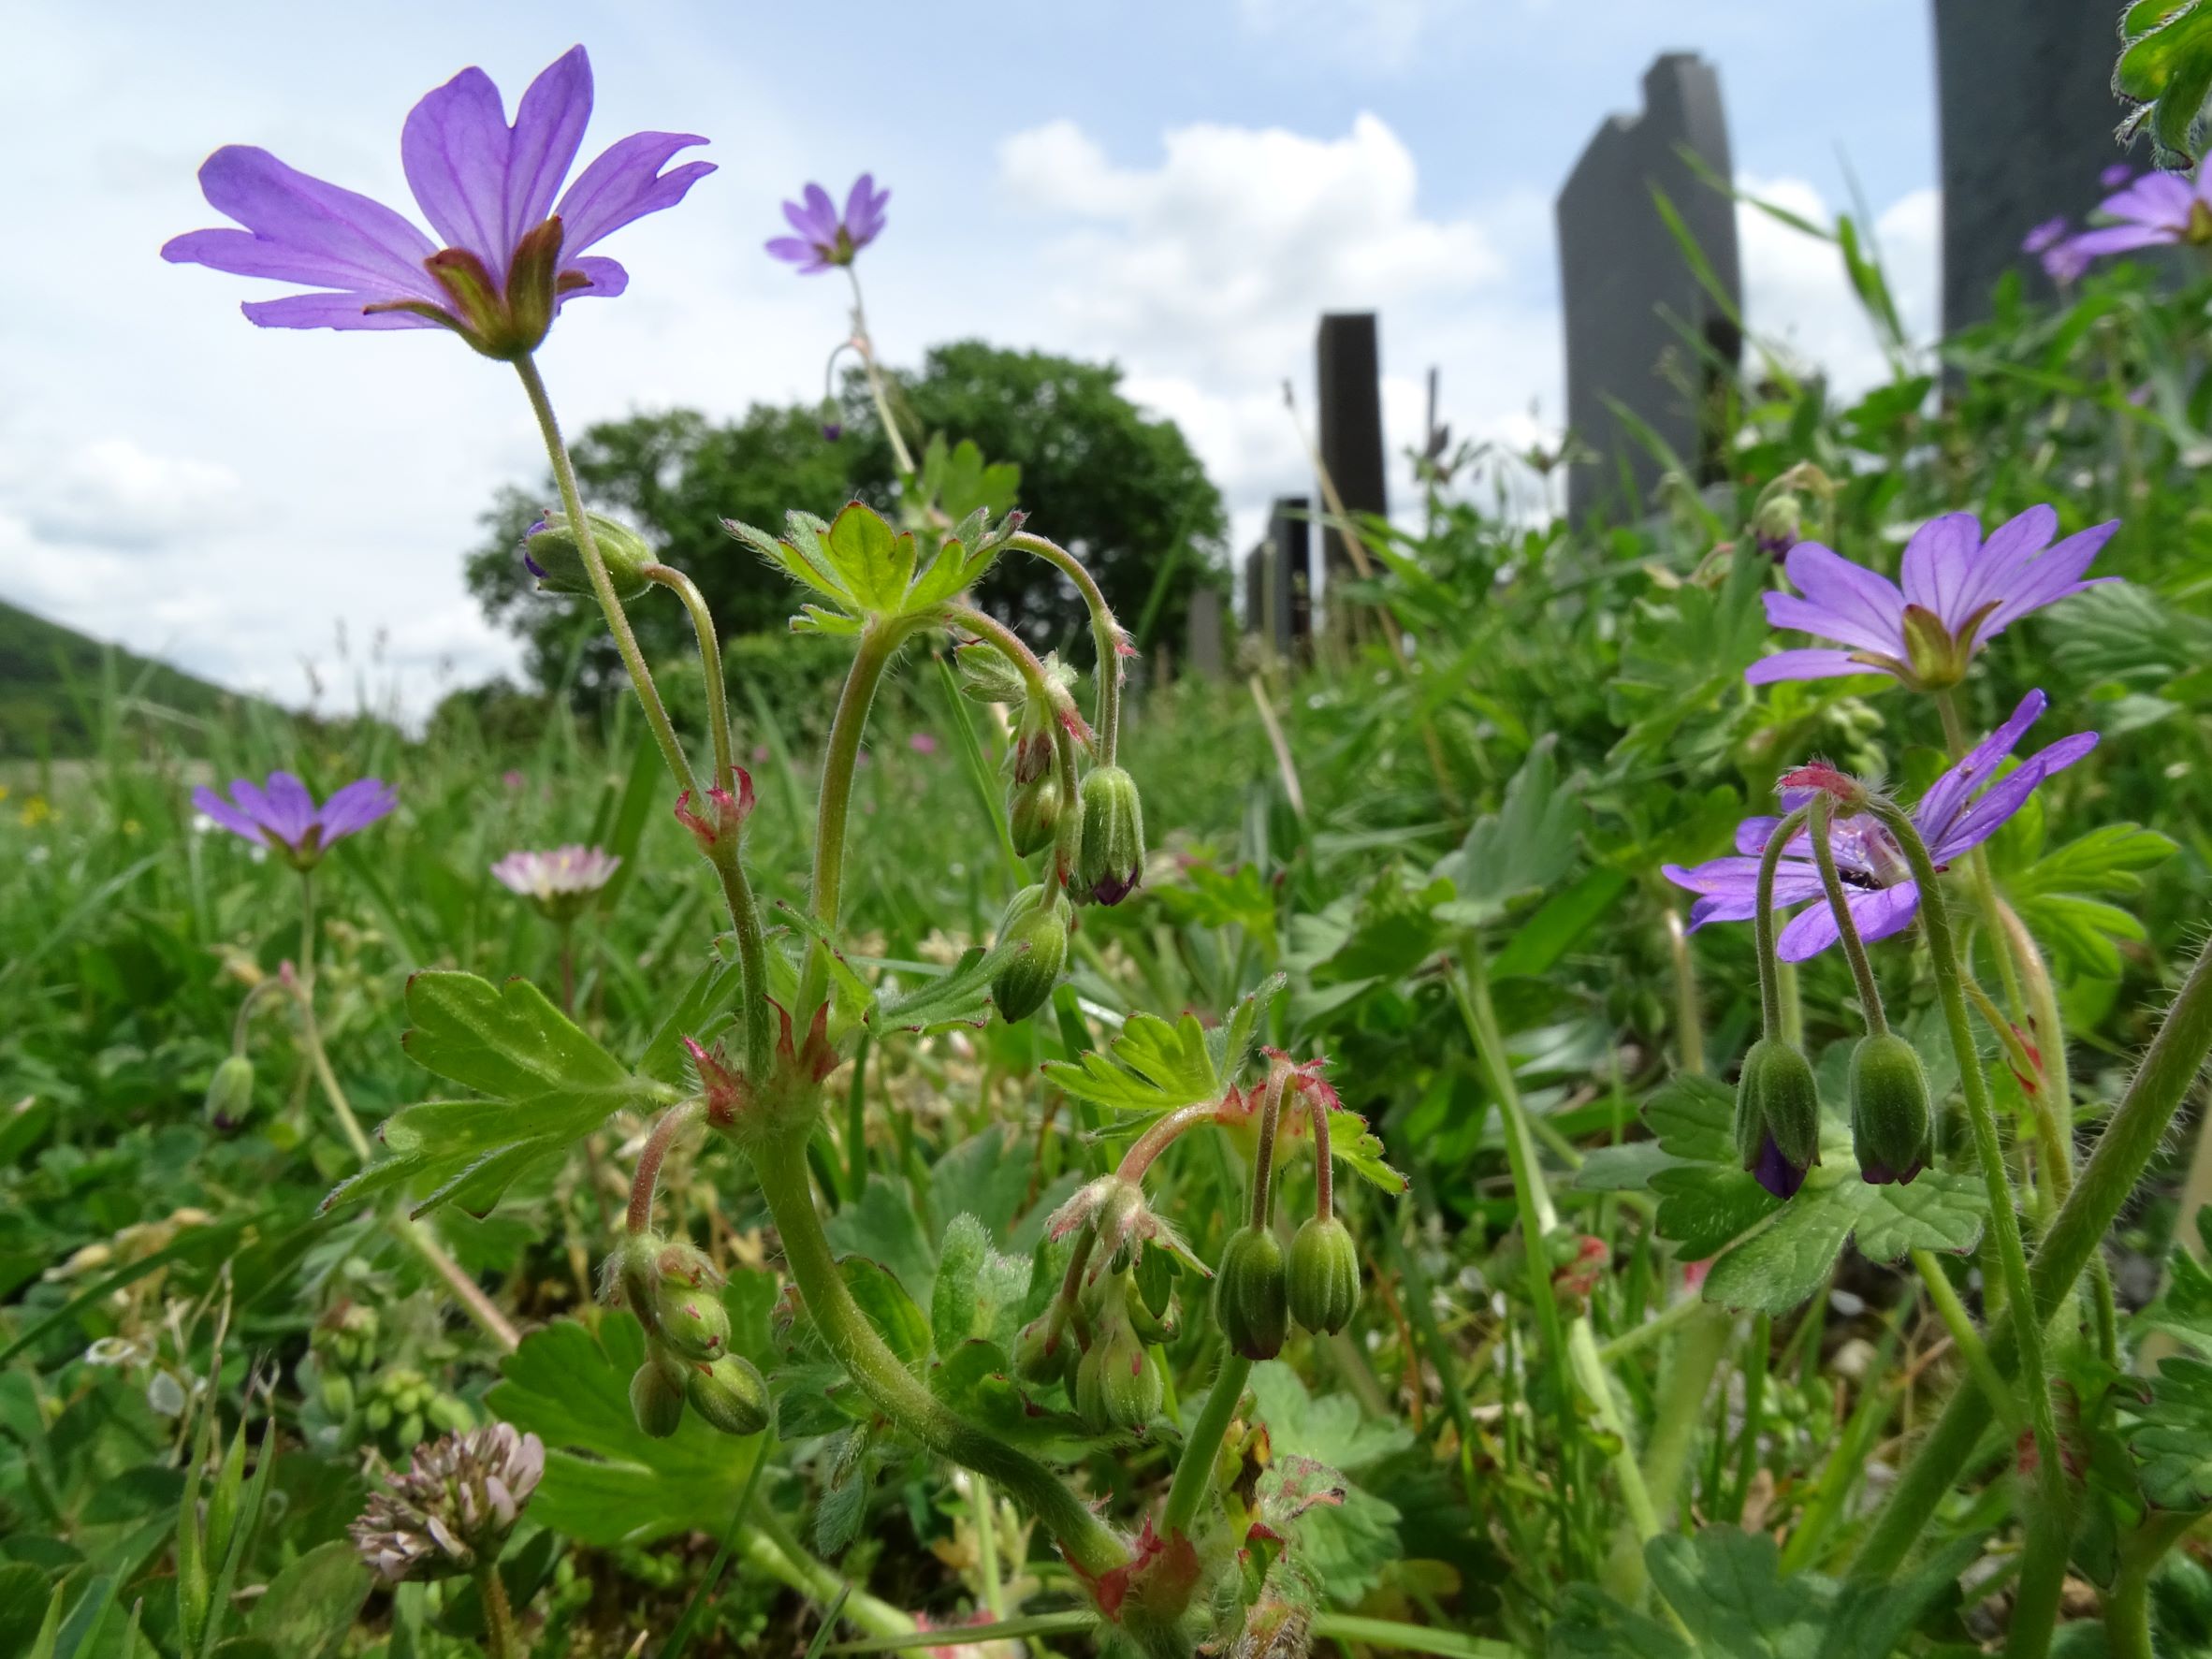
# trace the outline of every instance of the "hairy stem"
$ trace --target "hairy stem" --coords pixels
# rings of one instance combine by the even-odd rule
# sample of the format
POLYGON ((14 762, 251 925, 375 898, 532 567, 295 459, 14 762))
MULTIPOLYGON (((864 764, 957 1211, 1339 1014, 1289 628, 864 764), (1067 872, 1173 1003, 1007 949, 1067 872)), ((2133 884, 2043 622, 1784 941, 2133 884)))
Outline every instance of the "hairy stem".
POLYGON ((1666 913, 1665 921, 1675 991, 1680 1069, 1686 1073, 1703 1074, 1706 1070, 1704 1033, 1695 965, 1681 914, 1670 908, 1666 913))
POLYGON ((679 1134, 700 1116, 704 1104, 695 1098, 666 1110, 655 1124, 638 1157, 626 1215, 626 1230, 634 1237, 648 1230, 651 1226, 659 1176, 667 1153, 679 1134))
POLYGON ((1846 958, 1858 991, 1868 1034, 1878 1037, 1888 1035, 1887 1020, 1868 954, 1853 917, 1840 876, 1830 836, 1833 803, 1825 791, 1817 794, 1810 808, 1810 834, 1816 865, 1846 958))
POLYGON ((1024 531, 1010 538, 1010 546, 1042 558, 1068 576, 1083 597, 1090 615, 1097 662, 1096 718, 1097 752, 1100 765, 1116 764, 1124 674, 1121 662, 1126 636, 1093 575, 1076 557, 1046 537, 1024 531))
POLYGON ((524 1652, 519 1643, 511 1607, 495 1561, 488 1561, 476 1569, 473 1575, 479 1592, 486 1630, 486 1649, 488 1659, 521 1659, 524 1652))
POLYGON ((1755 947, 1760 987, 1763 1038, 1785 1037, 1794 1042, 1797 1039, 1785 1028, 1780 963, 1777 956, 1773 892, 1781 854, 1789 840, 1808 820, 1811 808, 1802 807, 1787 814, 1777 824, 1764 848, 1757 880, 1754 920, 1755 947))
POLYGON ((691 619, 699 651, 706 696, 714 765, 712 776, 717 788, 732 776, 734 759, 725 673, 716 625, 704 595, 685 573, 668 565, 654 563, 642 566, 639 573, 650 581, 669 589, 679 597, 691 619))
POLYGON ((2115 1582, 2103 1597, 2103 1615, 2109 1659, 2155 1659, 2148 1591, 2150 1581, 2164 1556, 2204 1517, 2195 1513, 2155 1513, 2122 1542, 2115 1582))
POLYGON ((1220 1368, 1204 1403, 1185 1441, 1162 1514, 1159 1531, 1166 1536, 1187 1533, 1210 1482, 1222 1443, 1248 1381, 1253 1362, 1224 1346, 1220 1368))
MULTIPOLYGON (((1970 880, 2009 1007, 2018 1018, 2025 1009, 2020 980, 2008 936, 2002 925, 1999 900, 1989 868, 1986 845, 1975 845, 1969 856, 1970 880)), ((1965 732, 1953 690, 1947 689, 1933 693, 1952 763, 1961 762, 1972 748, 1965 732)))
MULTIPOLYGON (((2068 1199, 2044 1235, 2030 1271, 2037 1318, 2046 1318, 2068 1295, 2149 1163, 2212 1046, 2212 944, 2207 944, 2193 967, 2068 1199)), ((1855 1577, 1884 1579, 1896 1572, 1971 1458, 1987 1423, 1976 1388, 1957 1389, 1929 1433, 1901 1475, 1854 1562, 1855 1577)), ((1991 1330, 1988 1346, 1992 1363, 2001 1375, 2018 1363, 2017 1318, 2009 1316, 1991 1330)))
MULTIPOLYGON (((853 777, 868 716, 888 665, 905 633, 896 624, 873 621, 865 627, 837 705, 827 741, 820 786, 810 902, 811 913, 825 928, 836 928, 841 909, 847 830, 853 777)), ((827 971, 823 947, 818 939, 809 946, 794 1021, 808 1021, 826 986, 827 971)))
POLYGON ((792 1274, 819 1334, 847 1373, 886 1417, 929 1449, 995 1481, 1040 1520, 1078 1570, 1092 1579, 1128 1564, 1128 1550, 1072 1489, 1029 1455, 957 1417, 900 1362, 856 1303, 846 1285, 815 1208, 804 1136, 786 1135, 756 1143, 749 1150, 792 1274))

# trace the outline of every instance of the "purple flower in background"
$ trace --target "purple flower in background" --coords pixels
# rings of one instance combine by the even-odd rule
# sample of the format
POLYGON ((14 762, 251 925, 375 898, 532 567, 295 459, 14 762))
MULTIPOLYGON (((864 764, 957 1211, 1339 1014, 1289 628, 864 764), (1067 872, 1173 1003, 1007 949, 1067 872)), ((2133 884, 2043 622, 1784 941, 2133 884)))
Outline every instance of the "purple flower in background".
POLYGON ((2078 280, 2086 272, 2090 256, 2082 253, 2070 234, 2071 227, 2064 216, 2046 220, 2033 228, 2022 241, 2022 251, 2038 256, 2045 272, 2054 284, 2066 284, 2078 280))
POLYGON ((2084 257, 2115 254, 2162 244, 2212 242, 2212 168, 2201 168, 2194 184, 2185 176, 2161 172, 2148 172, 2102 202, 2097 211, 2116 223, 2089 229, 2074 239, 2074 245, 2084 257))
MULTIPOLYGON (((1992 784, 1997 771, 2048 704, 2045 692, 2032 691, 2006 721, 1933 784, 1911 815, 1939 871, 1986 839, 2021 808, 2041 782, 2090 752, 2100 739, 2094 732, 2068 736, 2035 754, 1992 784)), ((1870 942, 1902 930, 1915 912, 1920 895, 1902 851, 1889 830, 1869 811, 1832 821, 1830 839, 1856 929, 1870 942)), ((1758 872, 1766 845, 1781 819, 1768 815, 1747 819, 1736 833, 1737 852, 1690 867, 1668 865, 1662 871, 1671 882, 1699 895, 1690 913, 1691 932, 1709 923, 1754 919, 1758 872)), ((1801 832, 1783 850, 1773 888, 1776 911, 1815 900, 1783 929, 1776 949, 1783 961, 1806 961, 1838 940, 1808 833, 1801 832)), ((1784 790, 1783 805, 1790 809, 1803 803, 1807 792, 1784 790)))
POLYGON ((2117 191, 2136 177, 2132 165, 2126 162, 2117 162, 2106 166, 2099 174, 2100 186, 2108 191, 2117 191))
POLYGON ((841 215, 826 191, 812 182, 806 185, 803 201, 784 201, 781 209, 796 235, 771 239, 764 246, 773 256, 799 267, 802 274, 815 274, 835 267, 851 265, 858 252, 875 240, 885 225, 883 210, 891 192, 875 190, 872 174, 863 173, 851 186, 841 215))
POLYGON ((609 882, 623 860, 596 847, 572 845, 547 851, 514 851, 490 866, 490 874, 511 892, 529 899, 541 912, 557 921, 572 920, 609 882))
POLYGON ((676 204, 713 165, 696 160, 661 171, 677 151, 706 141, 694 135, 647 132, 630 135, 606 149, 560 195, 579 149, 594 98, 589 60, 580 45, 546 68, 526 91, 510 127, 498 89, 481 68, 470 67, 420 100, 404 122, 400 149, 407 182, 443 247, 392 208, 295 170, 261 148, 228 145, 211 155, 198 173, 207 201, 245 227, 203 229, 174 238, 161 249, 164 259, 302 284, 319 291, 243 304, 244 315, 261 327, 342 329, 448 327, 488 356, 514 359, 535 348, 568 297, 619 295, 629 281, 622 265, 584 252, 633 220, 676 204))
POLYGON ((389 786, 371 777, 340 787, 319 809, 305 786, 292 774, 280 771, 270 774, 263 787, 242 779, 233 780, 228 800, 204 785, 194 791, 193 805, 213 822, 247 840, 278 851, 298 869, 312 868, 332 843, 380 820, 396 808, 397 796, 389 786))
POLYGON ((1983 540, 1979 518, 1966 512, 1933 518, 1913 535, 1902 557, 1902 588, 1814 542, 1798 543, 1787 556, 1786 574, 1804 597, 1769 591, 1764 599, 1769 624, 1842 642, 1846 648, 1789 649, 1754 662, 1744 673, 1750 685, 1883 671, 1915 690, 1938 689, 1957 683, 1976 651, 2019 618, 2110 577, 2083 581, 2083 573, 2117 528, 2117 519, 2052 544, 2059 521, 2052 507, 2039 504, 2007 522, 1983 540))

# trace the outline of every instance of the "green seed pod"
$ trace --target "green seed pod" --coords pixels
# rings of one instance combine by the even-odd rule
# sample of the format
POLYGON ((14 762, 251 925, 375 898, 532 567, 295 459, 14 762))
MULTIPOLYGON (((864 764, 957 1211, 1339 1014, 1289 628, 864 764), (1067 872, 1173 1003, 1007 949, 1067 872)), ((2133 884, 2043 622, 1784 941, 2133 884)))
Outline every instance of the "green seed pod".
POLYGON ((676 1355, 683 1360, 708 1364, 723 1357, 729 1349, 730 1323, 727 1312, 719 1296, 709 1288, 691 1288, 676 1280, 663 1281, 654 1307, 659 1336, 676 1355))
POLYGON ((325 1370, 319 1377, 319 1397, 324 1411, 333 1421, 342 1421, 351 1415, 357 1404, 356 1390, 352 1379, 343 1373, 325 1370))
POLYGON ((1333 1215, 1309 1217, 1298 1230, 1290 1250, 1288 1271, 1288 1305, 1295 1319, 1309 1331, 1332 1335, 1346 1329, 1358 1306, 1361 1291, 1358 1249, 1346 1226, 1333 1215))
POLYGON ((251 1114, 255 1073, 252 1061, 242 1055, 233 1054, 221 1062, 212 1074, 205 1098, 205 1113, 209 1122, 217 1128, 228 1129, 243 1122, 251 1114))
POLYGON ((1008 961, 992 981, 993 1001, 1009 1024, 1026 1019, 1048 1001, 1065 966, 1073 910, 1063 893, 1045 903, 1041 887, 1031 887, 1014 900, 999 931, 999 942, 1026 943, 1029 948, 1008 961))
POLYGON ((1271 1231, 1249 1224, 1231 1235, 1224 1247, 1217 1269, 1214 1301, 1216 1321, 1232 1352, 1254 1361, 1272 1359, 1280 1351, 1288 1333, 1288 1314, 1286 1267, 1282 1249, 1271 1231))
POLYGON ((1057 1382, 1072 1386, 1070 1364, 1077 1357, 1076 1343, 1064 1328, 1057 1333, 1053 1332, 1051 1317, 1047 1313, 1025 1327, 1017 1337, 1014 1358, 1015 1372, 1024 1381, 1039 1387, 1057 1382))
POLYGON ((771 1404, 764 1379, 750 1363, 737 1355, 726 1355, 707 1368, 690 1367, 685 1390, 691 1405, 716 1430, 733 1435, 743 1436, 760 1433, 771 1419, 771 1404))
POLYGON ((1875 1184, 1910 1184, 1927 1164, 1931 1144, 1931 1116, 1928 1084, 1920 1060, 1910 1043, 1895 1034, 1865 1036, 1854 1049, 1849 1070, 1849 1094, 1855 1149, 1864 1181, 1875 1184))
POLYGON ((687 1393, 682 1369, 651 1353, 633 1375, 629 1392, 634 1419, 641 1432, 657 1439, 674 1434, 681 1422, 687 1393))
POLYGON ((1063 804, 1062 792, 1056 776, 1049 770, 1042 778, 1014 785, 1010 793, 1009 810, 1011 838, 1016 852, 1025 859, 1051 845, 1060 824, 1063 804))
MULTIPOLYGON (((550 508, 525 537, 521 550, 526 565, 538 579, 540 591, 589 596, 595 594, 583 557, 564 512, 550 508)), ((652 586, 641 573, 646 565, 657 562, 653 547, 636 531, 612 517, 587 510, 593 544, 604 563, 618 598, 628 604, 643 597, 652 586)))
POLYGON ((1145 853, 1141 801, 1135 780, 1118 765, 1095 768, 1083 781, 1080 796, 1083 808, 1082 842, 1077 864, 1076 891, 1093 902, 1110 907, 1118 903, 1141 881, 1145 853))
POLYGON ((1818 1162, 1820 1115, 1816 1083, 1810 1064, 1799 1050, 1778 1038, 1762 1038, 1752 1045, 1743 1061, 1739 1086, 1735 1127, 1739 1155, 1743 1166, 1773 1195, 1787 1200, 1801 1186, 1805 1170, 1818 1162))

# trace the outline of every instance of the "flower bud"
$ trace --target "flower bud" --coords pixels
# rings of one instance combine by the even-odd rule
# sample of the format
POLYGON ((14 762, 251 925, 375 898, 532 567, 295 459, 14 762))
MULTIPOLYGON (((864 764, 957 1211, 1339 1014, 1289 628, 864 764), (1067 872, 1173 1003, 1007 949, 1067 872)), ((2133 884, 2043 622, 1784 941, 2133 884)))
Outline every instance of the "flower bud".
POLYGON ((1781 490, 1761 501, 1754 512, 1752 527, 1759 550, 1776 560, 1782 559, 1802 539, 1802 507, 1797 496, 1787 490, 1781 490))
POLYGON ((1055 1382, 1072 1385, 1070 1363, 1077 1358, 1076 1346, 1065 1328, 1055 1332, 1049 1312, 1026 1326, 1017 1337, 1014 1357, 1015 1374, 1025 1381, 1041 1387, 1055 1382))
POLYGON ((1282 1249, 1271 1230, 1248 1224, 1231 1235, 1225 1245, 1217 1269, 1214 1302, 1216 1321, 1232 1352, 1254 1361, 1272 1359, 1280 1351, 1288 1333, 1288 1316, 1285 1264, 1282 1249))
POLYGON ((251 1114, 255 1068, 244 1055, 234 1054, 223 1060, 212 1074, 205 1098, 205 1112, 210 1124, 220 1129, 228 1129, 243 1122, 251 1114))
POLYGON ((1357 1308, 1361 1292, 1358 1249, 1346 1226, 1332 1215, 1306 1219, 1294 1236, 1288 1265, 1288 1306, 1299 1324, 1317 1333, 1333 1334, 1346 1329, 1357 1308))
POLYGON ((1028 948, 1011 957, 992 980, 992 997, 1002 1017, 1011 1024, 1026 1019, 1049 1000, 1066 962, 1072 909, 1064 894, 1054 894, 1048 902, 1041 886, 1026 889, 1011 903, 997 936, 1001 944, 1026 944, 1028 948))
POLYGON ((1874 1184, 1910 1184, 1927 1164, 1931 1144, 1931 1114, 1927 1079, 1916 1052, 1907 1041, 1892 1033, 1864 1037, 1853 1051, 1849 1073, 1849 1094, 1855 1149, 1864 1181, 1874 1184))
MULTIPOLYGON (((595 594, 583 557, 564 512, 550 508, 525 536, 522 548, 524 563, 538 579, 540 591, 589 596, 595 594)), ((617 597, 626 603, 641 598, 651 587, 641 572, 645 565, 656 562, 654 548, 636 531, 612 517, 587 510, 593 543, 606 567, 617 597)))
POLYGON ((1159 1411, 1164 1397, 1161 1377, 1134 1332, 1127 1324, 1120 1324, 1085 1354, 1079 1367, 1076 1394, 1079 1412, 1095 1430, 1102 1433, 1141 1429, 1159 1411))
POLYGON ((672 1352, 683 1360, 710 1364, 727 1354, 731 1325, 724 1303, 711 1289, 691 1288, 672 1277, 662 1282, 655 1304, 657 1333, 672 1352))
POLYGON ((1119 903, 1141 881, 1145 853, 1141 801, 1134 779, 1118 765, 1096 768, 1082 781, 1081 799, 1084 814, 1076 891, 1092 901, 1109 907, 1119 903))
POLYGON ((685 1390, 690 1404, 710 1426, 724 1433, 744 1437, 760 1432, 766 1427, 772 1415, 766 1386, 757 1370, 741 1356, 727 1354, 706 1368, 690 1368, 685 1390))
POLYGON ((1797 1048, 1777 1038, 1762 1038, 1752 1045, 1742 1063, 1738 1094, 1735 1128, 1739 1155, 1743 1166, 1775 1197, 1787 1200, 1800 1188, 1806 1169, 1818 1162, 1820 1115, 1816 1083, 1810 1064, 1797 1048))
POLYGON ((1049 769, 1044 776, 1029 782, 1016 784, 1010 793, 1009 812, 1011 837, 1016 853, 1026 859, 1053 843, 1062 815, 1063 798, 1057 779, 1049 769))
POLYGON ((681 1422, 687 1390, 682 1370, 658 1354, 650 1353, 631 1380, 630 1400, 636 1423, 641 1432, 653 1438, 663 1438, 675 1433, 681 1422))

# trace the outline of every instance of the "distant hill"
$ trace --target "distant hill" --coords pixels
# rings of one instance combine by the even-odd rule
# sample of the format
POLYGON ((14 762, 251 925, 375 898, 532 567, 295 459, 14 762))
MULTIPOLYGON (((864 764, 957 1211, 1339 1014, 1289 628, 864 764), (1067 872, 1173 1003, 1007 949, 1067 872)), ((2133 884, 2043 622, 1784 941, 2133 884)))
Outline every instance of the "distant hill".
POLYGON ((212 715, 238 705, 238 694, 169 666, 102 642, 0 600, 0 757, 65 756, 87 753, 95 744, 98 707, 110 688, 119 694, 191 715, 212 715))

